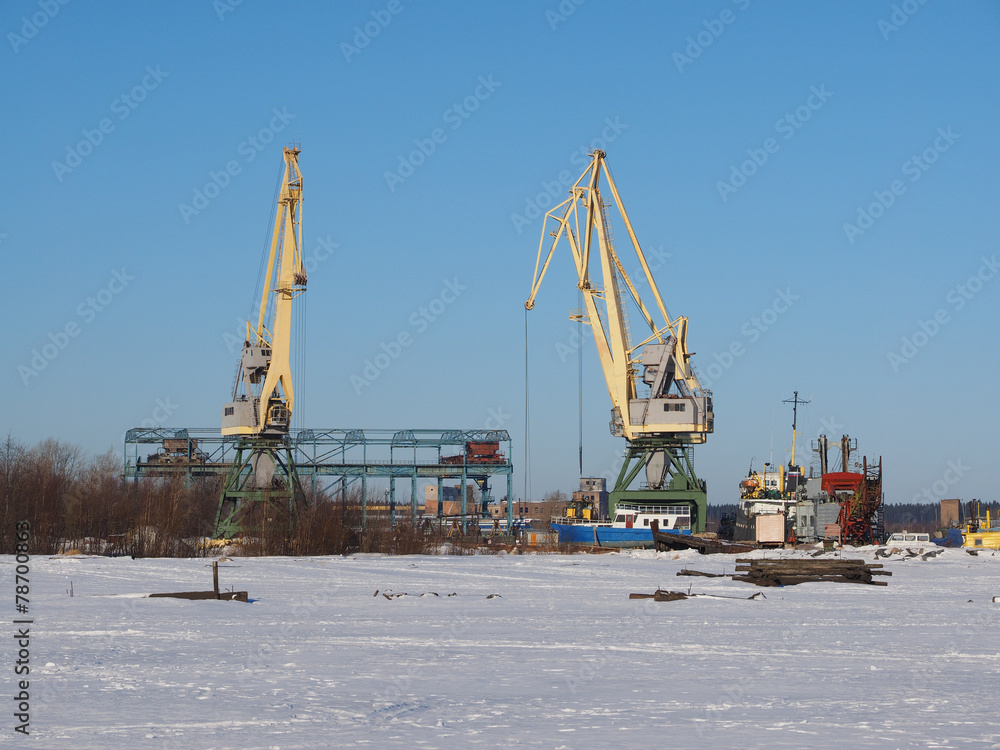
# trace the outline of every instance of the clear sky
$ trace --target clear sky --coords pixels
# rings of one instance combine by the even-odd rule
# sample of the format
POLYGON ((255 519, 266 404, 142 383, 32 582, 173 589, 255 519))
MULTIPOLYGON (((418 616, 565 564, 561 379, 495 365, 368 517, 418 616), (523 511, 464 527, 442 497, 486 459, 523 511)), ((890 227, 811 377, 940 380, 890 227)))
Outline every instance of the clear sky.
MULTIPOLYGON (((272 4, 256 0, 151 4, 10 0, 0 12, 4 151, 0 199, 1 291, 6 312, 0 430, 28 444, 52 436, 97 452, 120 448, 125 431, 150 419, 169 426, 216 427, 233 383, 239 320, 248 316, 284 144, 300 142, 309 291, 302 424, 330 428, 476 428, 501 423, 513 436, 517 491, 523 490, 525 310, 541 223, 535 212, 582 172, 588 147, 603 146, 671 314, 690 318, 689 346, 715 397, 715 433, 696 455, 713 503, 732 501, 750 462, 787 461, 793 390, 812 402, 799 412, 803 440, 850 433, 867 456, 883 456, 889 502, 956 496, 996 499, 998 256, 1000 3, 983 1, 737 2, 359 2, 272 4), (364 369, 403 332, 410 341, 384 369, 364 369)), ((564 246, 529 318, 533 495, 577 485, 577 366, 568 311, 578 304, 570 256, 564 246)), ((592 344, 584 343, 585 475, 609 473, 623 445, 607 431, 610 405, 592 344)))

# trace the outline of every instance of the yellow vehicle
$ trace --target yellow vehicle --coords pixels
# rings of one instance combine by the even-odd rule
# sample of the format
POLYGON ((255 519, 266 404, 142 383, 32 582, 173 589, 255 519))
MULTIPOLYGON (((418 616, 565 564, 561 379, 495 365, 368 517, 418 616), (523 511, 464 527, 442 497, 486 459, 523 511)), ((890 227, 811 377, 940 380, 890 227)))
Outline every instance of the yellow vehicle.
POLYGON ((963 547, 972 548, 1000 549, 1000 526, 995 526, 991 518, 990 512, 987 508, 985 517, 980 517, 978 510, 979 506, 977 501, 977 511, 974 519, 968 522, 963 533, 963 547))
POLYGON ((981 530, 977 532, 964 532, 963 535, 964 542, 963 547, 972 548, 1000 549, 1000 528, 994 529, 981 530))

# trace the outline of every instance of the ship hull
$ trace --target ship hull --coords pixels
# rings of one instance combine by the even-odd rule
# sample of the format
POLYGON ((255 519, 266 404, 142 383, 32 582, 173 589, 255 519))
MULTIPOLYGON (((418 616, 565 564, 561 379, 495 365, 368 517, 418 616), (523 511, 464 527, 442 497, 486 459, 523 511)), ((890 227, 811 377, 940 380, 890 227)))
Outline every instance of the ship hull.
MULTIPOLYGON (((590 545, 611 548, 654 548, 652 531, 646 527, 634 528, 619 527, 608 525, 586 524, 581 523, 571 524, 563 524, 552 522, 549 527, 558 533, 558 543, 570 543, 590 545)), ((667 532, 691 535, 689 530, 667 532)))

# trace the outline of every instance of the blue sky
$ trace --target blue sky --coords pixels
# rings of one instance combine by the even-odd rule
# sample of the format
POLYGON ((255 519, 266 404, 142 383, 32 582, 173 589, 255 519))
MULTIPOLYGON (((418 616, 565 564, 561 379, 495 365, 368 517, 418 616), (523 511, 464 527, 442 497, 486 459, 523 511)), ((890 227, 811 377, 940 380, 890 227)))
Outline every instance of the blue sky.
MULTIPOLYGON (((501 420, 514 439, 517 493, 523 491, 524 314, 541 224, 531 211, 562 190, 561 173, 579 176, 588 147, 603 145, 640 240, 651 256, 668 309, 690 318, 689 345, 715 396, 715 432, 695 459, 714 503, 731 501, 751 459, 786 461, 793 390, 812 402, 799 412, 803 440, 851 433, 863 454, 884 457, 887 500, 994 497, 997 402, 998 224, 1000 5, 993 2, 872 2, 524 3, 339 2, 278 7, 253 0, 158 5, 14 0, 0 14, 5 179, 0 184, 1 291, 8 311, 0 430, 28 443, 55 436, 95 452, 120 448, 126 429, 169 412, 167 426, 216 426, 232 385, 238 320, 248 315, 284 144, 297 140, 305 182, 304 231, 310 271, 303 424, 316 427, 477 428, 501 420), (369 385, 357 386, 367 364, 404 331, 413 340, 369 385)), ((569 252, 562 248, 529 319, 532 420, 531 493, 573 489, 577 481, 577 366, 568 311, 578 303, 569 252)), ((585 475, 609 473, 623 445, 607 432, 610 405, 593 348, 584 343, 585 475)))

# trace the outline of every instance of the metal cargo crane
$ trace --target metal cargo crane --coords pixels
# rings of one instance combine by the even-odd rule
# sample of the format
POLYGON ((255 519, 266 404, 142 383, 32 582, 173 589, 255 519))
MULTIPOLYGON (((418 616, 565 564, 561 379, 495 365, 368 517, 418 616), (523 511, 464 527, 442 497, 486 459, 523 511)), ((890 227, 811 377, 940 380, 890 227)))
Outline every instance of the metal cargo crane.
POLYGON ((223 407, 222 435, 237 436, 237 456, 223 489, 217 518, 216 535, 230 537, 250 524, 259 526, 264 520, 291 522, 294 518, 295 500, 300 488, 288 441, 288 431, 294 406, 294 395, 290 361, 293 301, 305 291, 307 280, 302 261, 302 178, 298 164, 299 148, 285 148, 282 155, 285 163, 257 318, 247 322, 245 339, 234 385, 232 401, 223 407), (250 513, 263 508, 263 518, 250 520, 250 513))
POLYGON ((694 471, 692 446, 703 443, 713 430, 712 392, 702 387, 691 365, 687 342, 687 317, 670 318, 607 165, 604 151, 594 150, 591 163, 569 191, 569 198, 547 213, 540 240, 532 287, 524 308, 531 310, 556 248, 565 237, 574 260, 585 309, 570 318, 590 324, 612 405, 611 433, 627 440, 626 458, 609 498, 612 518, 620 501, 648 506, 685 505, 691 509, 691 531, 704 531, 707 508, 706 485, 694 471), (656 305, 652 313, 645 304, 617 252, 608 215, 609 205, 602 200, 600 186, 602 173, 606 181, 656 305), (649 334, 633 344, 626 306, 626 293, 638 309, 649 334), (629 489, 642 468, 646 474, 645 488, 629 489), (591 263, 596 257, 603 285, 592 280, 591 263), (543 253, 547 235, 553 238, 543 262, 543 253), (657 312, 662 325, 653 320, 657 312))

